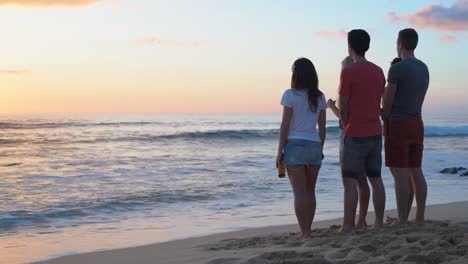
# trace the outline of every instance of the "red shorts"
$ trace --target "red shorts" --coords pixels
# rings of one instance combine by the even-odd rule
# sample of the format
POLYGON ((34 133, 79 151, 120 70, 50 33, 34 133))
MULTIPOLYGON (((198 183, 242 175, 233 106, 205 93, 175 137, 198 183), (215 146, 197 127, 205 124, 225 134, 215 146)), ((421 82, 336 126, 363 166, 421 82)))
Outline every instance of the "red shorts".
POLYGON ((421 168, 422 163, 424 144, 424 125, 421 118, 409 118, 401 121, 389 121, 385 122, 385 158, 387 167, 402 168, 421 168))

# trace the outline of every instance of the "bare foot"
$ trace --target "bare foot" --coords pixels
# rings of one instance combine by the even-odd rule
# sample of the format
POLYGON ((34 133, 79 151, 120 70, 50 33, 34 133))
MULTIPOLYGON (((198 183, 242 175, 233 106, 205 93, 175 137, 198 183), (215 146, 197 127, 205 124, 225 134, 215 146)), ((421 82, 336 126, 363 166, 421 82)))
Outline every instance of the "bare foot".
POLYGON ((414 224, 423 224, 427 221, 424 220, 420 221, 422 220, 413 219, 411 220, 407 223, 414 224))
POLYGON ((365 220, 363 221, 358 221, 356 224, 356 229, 367 229, 368 226, 366 221, 365 220))
POLYGON ((311 232, 305 232, 307 233, 302 233, 301 235, 302 239, 308 239, 312 237, 312 236, 311 232))
POLYGON ((353 227, 351 226, 343 226, 340 231, 340 233, 343 233, 348 234, 352 232, 353 231, 353 227))
POLYGON ((409 221, 403 222, 402 223, 398 217, 393 217, 387 216, 387 217, 386 221, 389 226, 399 226, 411 224, 409 221))
POLYGON ((386 222, 391 226, 398 225, 399 223, 399 218, 397 217, 393 217, 387 216, 386 222))
POLYGON ((380 222, 375 222, 374 225, 374 229, 380 229, 384 227, 384 226, 383 222, 378 221, 380 222))

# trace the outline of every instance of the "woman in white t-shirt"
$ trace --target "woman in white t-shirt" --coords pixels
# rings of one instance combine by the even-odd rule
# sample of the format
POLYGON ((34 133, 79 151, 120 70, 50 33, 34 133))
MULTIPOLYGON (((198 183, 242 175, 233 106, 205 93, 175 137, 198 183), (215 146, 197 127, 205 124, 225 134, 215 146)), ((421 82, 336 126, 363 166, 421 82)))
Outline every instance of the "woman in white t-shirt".
POLYGON ((277 165, 284 158, 285 163, 289 178, 294 194, 294 205, 301 232, 304 237, 309 237, 311 233, 311 227, 314 217, 316 208, 315 187, 323 156, 322 152, 325 141, 326 133, 325 127, 326 119, 326 110, 327 106, 325 97, 318 87, 318 78, 316 70, 312 62, 305 58, 300 58, 293 63, 292 71, 291 88, 285 91, 280 104, 283 105, 283 116, 281 125, 277 161, 277 165))

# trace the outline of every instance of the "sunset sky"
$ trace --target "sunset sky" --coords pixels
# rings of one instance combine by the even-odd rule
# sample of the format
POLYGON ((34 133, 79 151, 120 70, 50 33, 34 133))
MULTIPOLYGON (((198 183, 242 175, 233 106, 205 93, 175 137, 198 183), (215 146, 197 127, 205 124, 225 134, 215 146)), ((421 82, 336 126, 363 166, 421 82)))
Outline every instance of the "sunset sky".
POLYGON ((297 57, 308 57, 315 63, 319 73, 320 87, 327 97, 335 97, 340 69, 340 62, 347 54, 346 31, 355 28, 365 28, 370 33, 372 40, 368 58, 387 71, 391 60, 396 56, 395 44, 398 31, 406 27, 414 27, 420 32, 420 44, 415 54, 429 65, 431 82, 426 109, 430 111, 468 110, 468 0, 449 1, 443 0, 362 0, 356 1, 326 0, 96 0, 0 0, 0 114, 103 113, 267 113, 279 111, 280 95, 289 86, 291 65, 297 57))

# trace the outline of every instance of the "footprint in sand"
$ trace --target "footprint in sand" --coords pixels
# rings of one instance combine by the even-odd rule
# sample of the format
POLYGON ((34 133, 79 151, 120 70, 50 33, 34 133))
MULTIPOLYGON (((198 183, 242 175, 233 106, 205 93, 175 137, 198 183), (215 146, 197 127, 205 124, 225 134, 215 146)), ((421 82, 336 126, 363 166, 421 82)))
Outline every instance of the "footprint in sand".
POLYGON ((328 245, 328 244, 333 241, 330 239, 324 240, 316 239, 315 239, 313 240, 309 242, 308 241, 306 245, 304 246, 309 247, 315 247, 328 245))
POLYGON ((447 248, 452 247, 452 244, 450 243, 446 240, 438 240, 437 243, 438 241, 437 245, 442 248, 447 248))
POLYGON ((336 251, 332 252, 326 255, 326 259, 331 260, 338 260, 345 259, 352 250, 352 248, 346 248, 336 251))
POLYGON ((260 255, 250 259, 245 263, 250 264, 260 264, 267 263, 265 264, 274 263, 283 263, 286 261, 284 260, 296 258, 300 255, 295 251, 277 251, 275 252, 270 252, 264 253, 260 255))
POLYGON ((409 243, 414 243, 422 239, 421 238, 420 236, 409 236, 407 237, 406 238, 406 242, 409 243))
POLYGON ((337 241, 333 242, 329 245, 333 248, 341 248, 342 247, 342 243, 341 243, 337 241))
POLYGON ((420 263, 425 263, 436 264, 443 263, 445 259, 445 255, 439 252, 435 252, 427 255, 417 254, 411 255, 409 255, 403 260, 407 262, 420 263))
POLYGON ((359 249, 354 248, 349 254, 348 254, 346 258, 353 261, 358 261, 358 263, 360 263, 364 262, 369 259, 369 255, 371 255, 367 252, 365 252, 359 249))
POLYGON ((367 245, 363 245, 359 246, 359 249, 365 252, 375 252, 377 249, 377 247, 373 245, 369 244, 365 244, 367 245))
POLYGON ((446 252, 451 255, 462 256, 466 256, 468 252, 468 245, 465 244, 461 244, 453 248, 450 249, 446 252))
POLYGON ((286 244, 285 243, 283 247, 298 247, 303 245, 305 243, 302 241, 295 241, 291 242, 286 244))
POLYGON ((390 258, 390 260, 395 262, 396 261, 402 258, 402 256, 397 254, 395 255, 390 256, 389 260, 390 258))
POLYGON ((248 260, 245 264, 277 264, 282 263, 295 264, 303 263, 324 264, 331 264, 333 263, 327 260, 322 256, 314 254, 316 253, 308 252, 298 253, 295 251, 282 251, 278 252, 273 252, 265 253, 253 258, 248 260))
POLYGON ((431 242, 429 239, 425 239, 420 241, 419 242, 419 243, 421 246, 425 246, 431 242))

